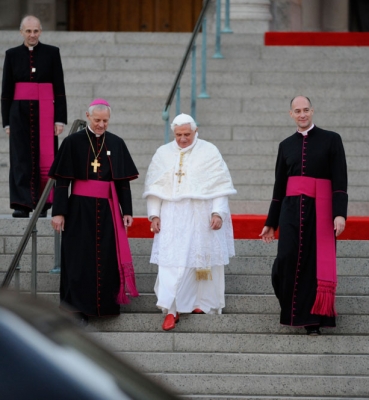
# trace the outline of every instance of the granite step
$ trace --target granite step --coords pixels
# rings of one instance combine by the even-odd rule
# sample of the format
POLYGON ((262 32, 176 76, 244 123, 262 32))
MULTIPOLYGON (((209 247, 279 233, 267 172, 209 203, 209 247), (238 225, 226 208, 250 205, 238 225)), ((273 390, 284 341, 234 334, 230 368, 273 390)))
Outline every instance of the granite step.
POLYGON ((306 396, 315 396, 316 399, 324 399, 328 396, 340 399, 345 398, 351 399, 362 398, 367 398, 368 394, 369 378, 360 376, 321 376, 315 375, 311 376, 301 375, 278 375, 268 376, 261 374, 232 374, 228 375, 218 374, 163 374, 149 374, 150 377, 164 385, 177 389, 182 394, 193 396, 193 394, 200 395, 206 395, 208 399, 213 395, 217 395, 221 393, 225 396, 243 396, 247 395, 251 396, 279 396, 292 396, 303 398, 306 396), (344 392, 345 397, 341 397, 344 392))
MULTIPOLYGON (((279 325, 279 314, 239 314, 235 317, 233 314, 211 315, 202 315, 184 314, 180 317, 180 321, 176 326, 175 332, 190 333, 200 333, 229 334, 250 333, 277 334, 275 335, 285 334, 306 335, 305 330, 279 325)), ((117 317, 97 319, 90 318, 89 331, 108 332, 163 332, 161 327, 163 320, 163 316, 159 313, 142 313, 138 314, 130 313, 124 313, 117 317)), ((369 319, 369 315, 339 315, 336 321, 337 325, 336 329, 322 328, 323 335, 367 335, 369 331, 368 327, 369 319)))
POLYGON ((286 355, 280 354, 239 354, 222 352, 217 354, 211 354, 191 351, 187 352, 164 353, 160 352, 124 352, 124 358, 130 362, 140 370, 149 373, 187 374, 190 370, 192 374, 222 374, 226 375, 241 374, 253 374, 268 375, 273 374, 294 376, 298 375, 313 376, 321 375, 338 376, 355 376, 369 377, 369 355, 352 355, 345 354, 341 355, 329 354, 290 354, 286 355))
MULTIPOLYGON (((279 304, 274 294, 225 294, 225 307, 222 311, 223 314, 251 314, 260 313, 279 314, 280 310, 279 304)), ((339 315, 369 315, 369 296, 350 295, 344 296, 338 295, 336 299, 336 308, 339 315)), ((162 313, 156 306, 157 298, 153 293, 140 293, 140 297, 132 299, 130 304, 121 306, 121 313, 162 313)), ((57 306, 59 303, 59 292, 42 292, 38 291, 38 296, 57 306)))
MULTIPOLYGON (((225 275, 225 290, 227 294, 272 294, 273 290, 270 276, 225 275)), ((337 294, 346 296, 351 295, 358 295, 365 296, 368 292, 369 280, 369 276, 358 276, 346 277, 344 276, 339 278, 337 289, 337 294)), ((44 292, 57 292, 59 289, 59 276, 45 272, 46 273, 38 272, 37 285, 39 291, 44 292)), ((137 290, 141 293, 153 293, 153 289, 156 281, 156 274, 136 274, 136 280, 137 290)), ((29 291, 31 286, 31 274, 28 272, 21 272, 20 287, 20 291, 29 291)), ((0 272, 1 281, 6 274, 0 272)), ((50 265, 50 271, 54 266, 50 265)))
POLYGON ((126 352, 160 352, 165 354, 178 353, 198 353, 229 354, 233 353, 240 354, 273 354, 285 355, 289 354, 298 355, 307 354, 314 355, 318 354, 337 355, 369 355, 369 349, 366 336, 338 335, 330 334, 328 330, 325 334, 318 338, 307 337, 307 335, 292 333, 275 334, 265 333, 220 333, 215 335, 210 333, 187 332, 183 333, 176 330, 168 332, 88 332, 91 337, 108 347, 113 351, 122 354, 126 352))

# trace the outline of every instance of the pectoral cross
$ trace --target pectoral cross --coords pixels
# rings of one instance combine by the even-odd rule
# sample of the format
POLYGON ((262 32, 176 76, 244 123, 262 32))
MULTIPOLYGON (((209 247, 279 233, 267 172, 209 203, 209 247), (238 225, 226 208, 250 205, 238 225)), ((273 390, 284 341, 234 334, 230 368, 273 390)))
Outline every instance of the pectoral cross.
POLYGON ((181 178, 186 174, 182 172, 183 160, 184 153, 180 153, 180 159, 179 166, 180 166, 179 170, 175 175, 179 177, 178 179, 178 183, 181 183, 181 178))
POLYGON ((96 157, 94 161, 94 162, 91 163, 91 166, 93 166, 93 172, 95 173, 97 172, 97 168, 100 167, 101 164, 98 161, 96 157))
POLYGON ((183 175, 184 177, 185 173, 184 172, 183 174, 181 169, 177 172, 179 173, 175 173, 176 176, 179 176, 178 181, 178 183, 181 183, 181 179, 183 175))

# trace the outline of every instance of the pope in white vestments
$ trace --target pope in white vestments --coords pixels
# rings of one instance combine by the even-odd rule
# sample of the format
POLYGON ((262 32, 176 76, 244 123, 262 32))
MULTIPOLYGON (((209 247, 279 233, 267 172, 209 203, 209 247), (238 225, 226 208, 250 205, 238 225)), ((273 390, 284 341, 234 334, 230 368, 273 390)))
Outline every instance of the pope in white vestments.
POLYGON ((147 172, 143 197, 147 199, 148 216, 151 223, 151 231, 155 233, 150 262, 158 265, 158 274, 155 286, 155 292, 158 298, 157 305, 166 315, 163 325, 164 330, 174 329, 180 313, 199 313, 220 314, 225 305, 224 294, 225 285, 224 278, 224 265, 229 264, 229 258, 235 255, 232 223, 228 202, 228 196, 236 193, 228 168, 219 151, 213 144, 198 138, 196 123, 190 115, 180 114, 173 121, 171 126, 176 140, 159 148, 153 157, 147 172))

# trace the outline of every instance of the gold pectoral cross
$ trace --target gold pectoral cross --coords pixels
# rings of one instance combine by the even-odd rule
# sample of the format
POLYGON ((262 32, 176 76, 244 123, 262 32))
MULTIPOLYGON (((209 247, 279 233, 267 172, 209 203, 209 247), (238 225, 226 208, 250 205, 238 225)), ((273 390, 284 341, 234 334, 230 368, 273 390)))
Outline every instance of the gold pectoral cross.
POLYGON ((93 172, 95 173, 97 172, 97 168, 101 166, 101 165, 98 161, 96 157, 94 160, 95 161, 91 163, 91 166, 93 166, 93 172))
POLYGON ((179 176, 178 181, 178 183, 181 183, 181 179, 183 175, 184 177, 185 173, 182 173, 182 170, 180 169, 177 174, 176 172, 175 175, 179 176))
POLYGON ((178 176, 178 183, 181 183, 181 178, 186 174, 182 172, 183 160, 184 153, 180 153, 180 158, 179 167, 180 165, 179 171, 174 175, 178 176))

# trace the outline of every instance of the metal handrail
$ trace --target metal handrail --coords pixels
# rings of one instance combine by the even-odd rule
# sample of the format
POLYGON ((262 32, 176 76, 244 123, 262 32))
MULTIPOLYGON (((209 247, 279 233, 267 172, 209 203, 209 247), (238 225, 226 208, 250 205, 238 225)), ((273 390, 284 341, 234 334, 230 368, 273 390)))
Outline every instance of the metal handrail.
MULTIPOLYGON (((47 199, 54 184, 54 179, 49 178, 42 193, 38 203, 35 209, 23 235, 9 267, 6 273, 0 288, 7 288, 10 284, 18 265, 21 258, 28 243, 30 237, 34 232, 38 232, 35 229, 39 216, 42 211, 47 199)), ((75 120, 70 129, 69 134, 76 132, 81 125, 87 126, 85 120, 75 120)), ((35 291, 37 286, 36 279, 36 273, 34 265, 32 265, 32 285, 35 291)), ((32 258, 34 259, 36 256, 35 252, 36 250, 36 244, 34 242, 32 252, 32 258)))
POLYGON ((37 205, 35 210, 32 214, 32 216, 19 245, 16 251, 6 274, 1 285, 1 288, 5 288, 8 287, 14 275, 16 269, 26 247, 29 239, 35 227, 40 214, 45 204, 54 183, 53 179, 49 178, 42 194, 37 205))
POLYGON ((202 9, 194 29, 190 40, 188 44, 181 63, 174 81, 170 90, 169 94, 165 103, 164 108, 162 115, 163 120, 167 120, 169 117, 169 109, 172 103, 173 99, 186 66, 191 51, 197 37, 198 32, 201 26, 205 15, 211 0, 205 0, 204 5, 202 9))

